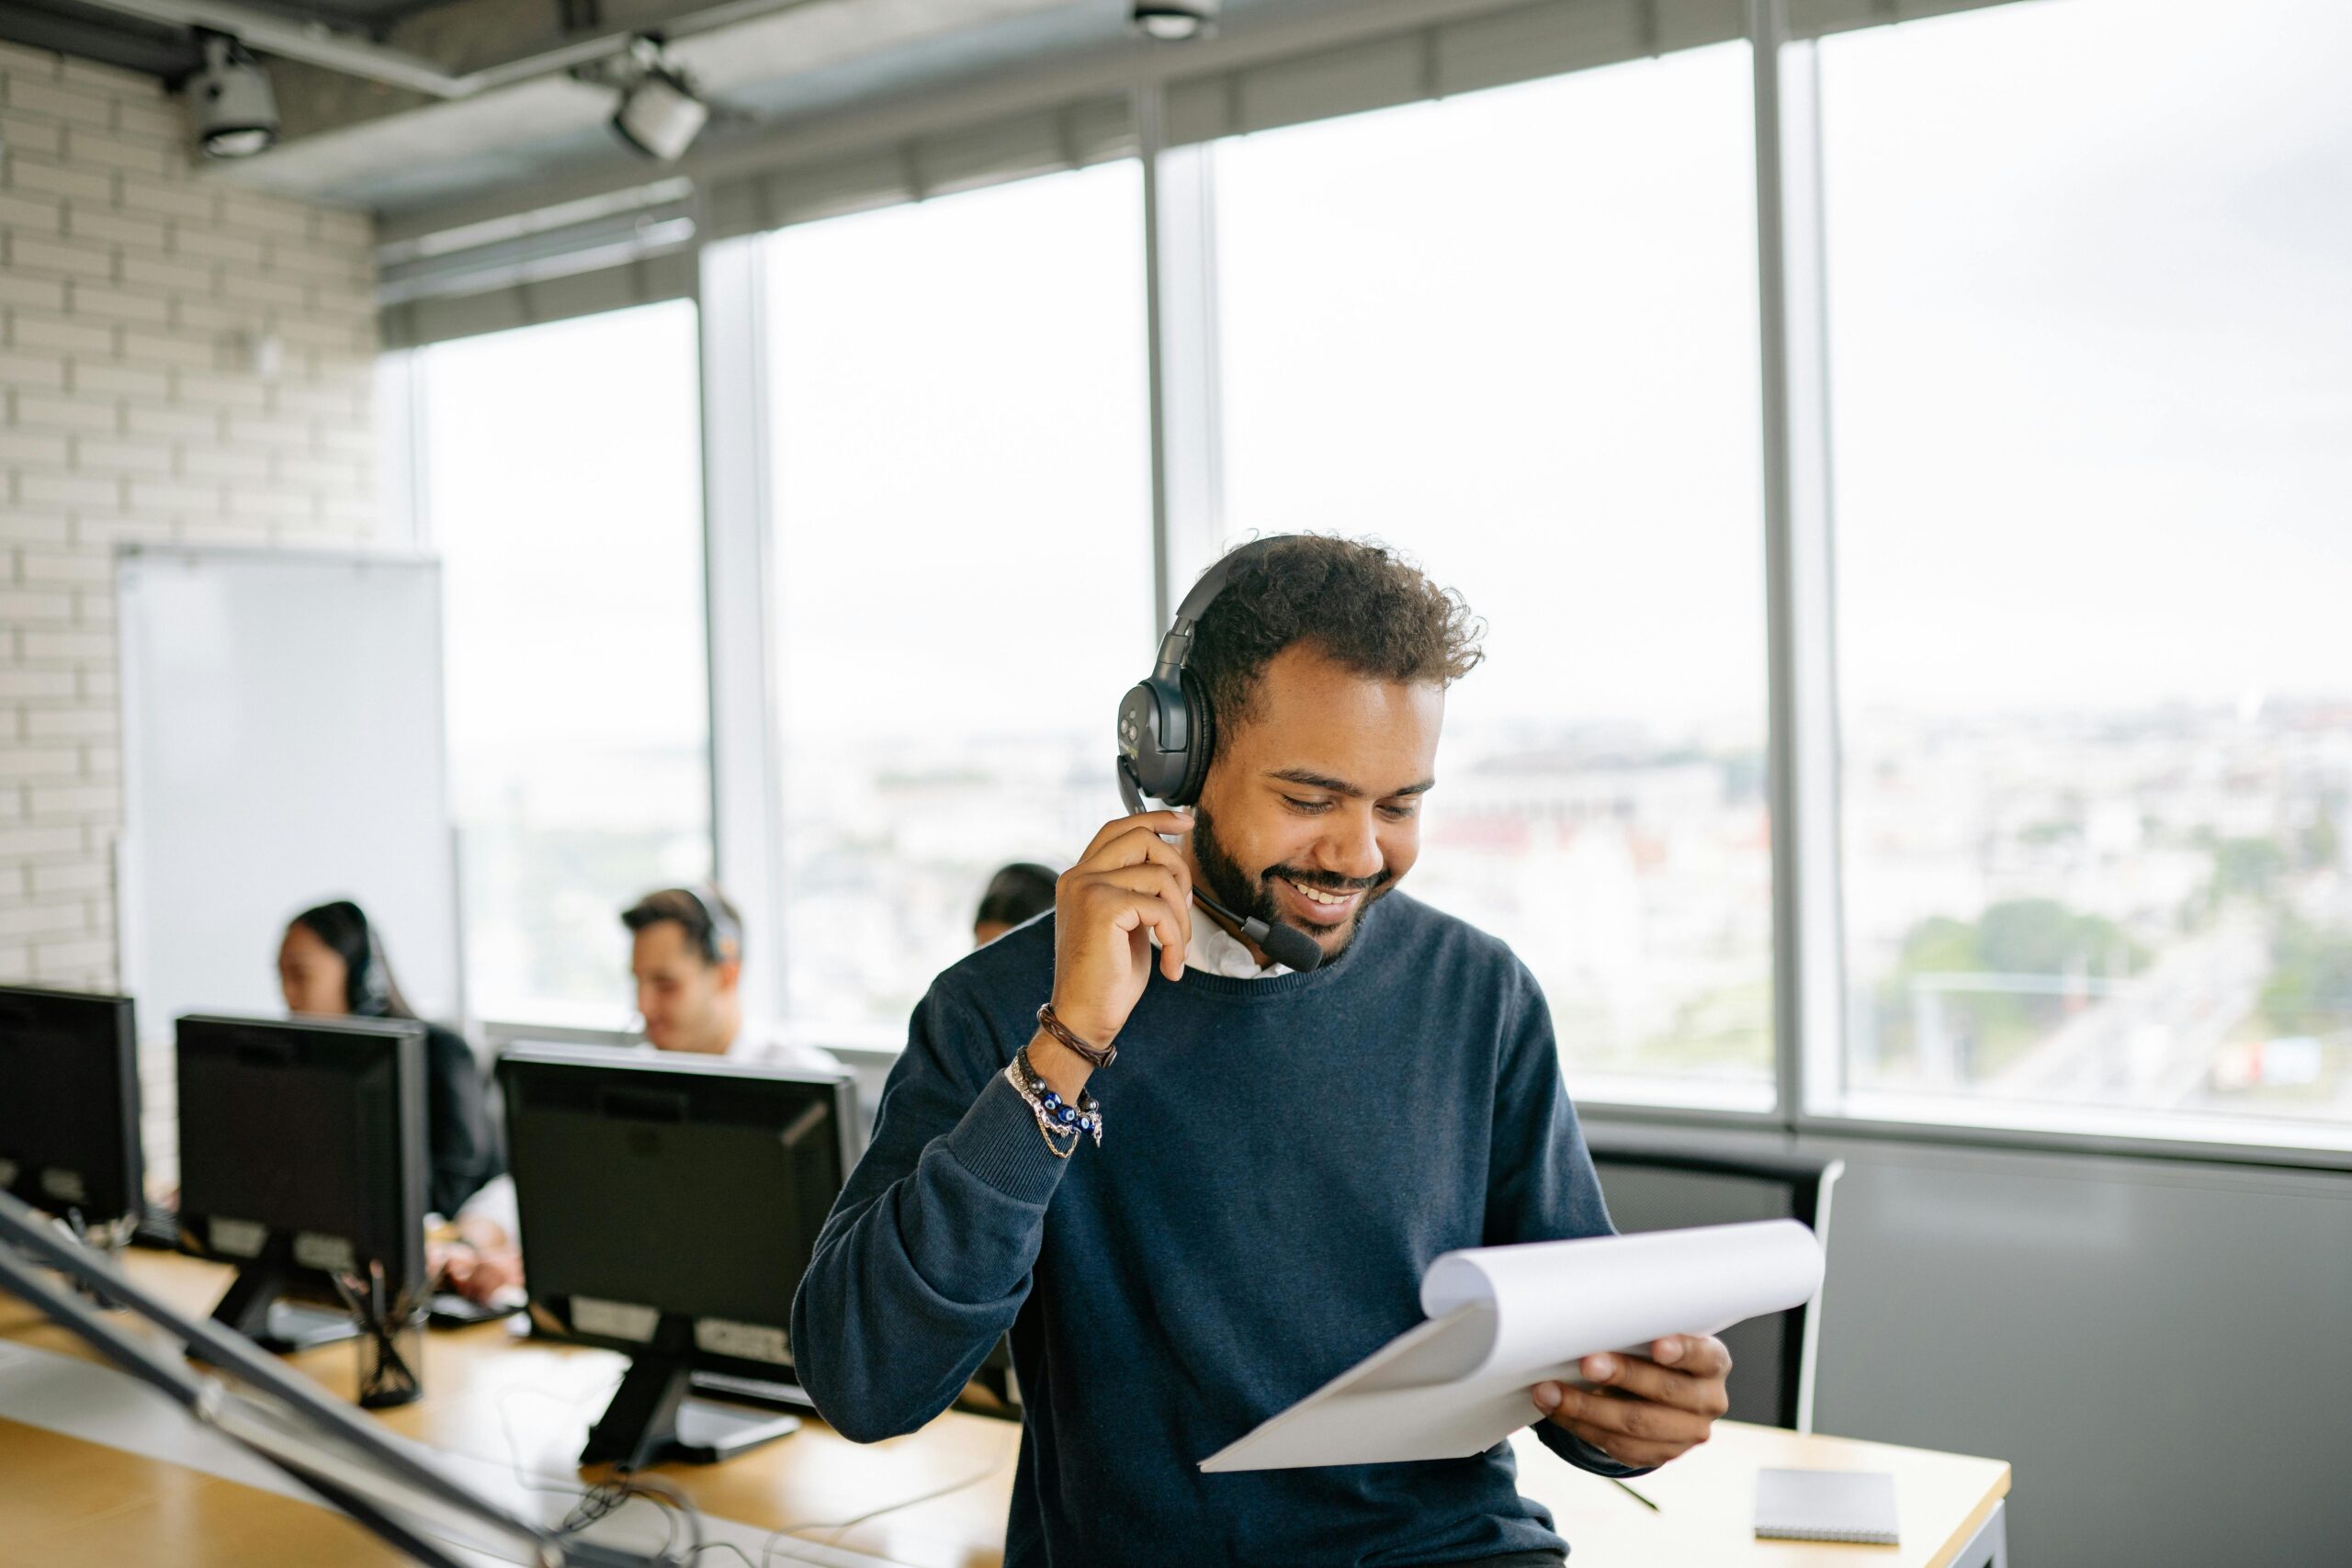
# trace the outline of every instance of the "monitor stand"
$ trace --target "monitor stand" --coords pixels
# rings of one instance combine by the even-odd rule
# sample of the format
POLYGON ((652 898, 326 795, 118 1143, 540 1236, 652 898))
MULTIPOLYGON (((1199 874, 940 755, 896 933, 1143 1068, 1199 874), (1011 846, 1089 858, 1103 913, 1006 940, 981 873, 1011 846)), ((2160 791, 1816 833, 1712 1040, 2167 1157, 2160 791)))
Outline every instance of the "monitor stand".
POLYGON ((359 1337, 361 1328, 347 1311, 302 1303, 280 1300, 270 1303, 264 1332, 253 1337, 259 1347, 274 1353, 284 1354, 359 1337))
POLYGON ((786 1378, 754 1378, 698 1369, 692 1371, 689 1399, 705 1399, 788 1413, 815 1409, 813 1401, 797 1382, 786 1378))
POLYGON ((582 1467, 611 1464, 634 1472, 668 1460, 700 1464, 715 1463, 798 1429, 800 1417, 689 1396, 693 1370, 688 1359, 649 1353, 636 1357, 604 1414, 591 1429, 579 1461, 582 1467))
POLYGON ((280 1259, 263 1259, 243 1267, 211 1314, 214 1321, 245 1337, 265 1350, 282 1354, 357 1337, 361 1329, 348 1309, 282 1298, 299 1288, 306 1294, 332 1293, 332 1284, 323 1274, 280 1259))

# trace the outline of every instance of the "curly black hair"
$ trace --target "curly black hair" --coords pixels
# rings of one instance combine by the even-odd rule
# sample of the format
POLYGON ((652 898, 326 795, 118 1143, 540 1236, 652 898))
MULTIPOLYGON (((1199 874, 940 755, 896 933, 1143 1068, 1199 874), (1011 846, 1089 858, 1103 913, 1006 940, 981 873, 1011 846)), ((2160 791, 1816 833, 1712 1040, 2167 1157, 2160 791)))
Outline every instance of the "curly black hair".
POLYGON ((1377 541, 1305 534, 1281 536, 1234 567, 1227 584, 1200 619, 1187 669, 1201 684, 1216 726, 1228 726, 1250 717, 1258 685, 1271 660, 1294 644, 1309 643, 1351 671, 1390 682, 1450 683, 1468 673, 1485 657, 1478 645, 1486 628, 1455 591, 1437 586, 1416 564, 1377 541))

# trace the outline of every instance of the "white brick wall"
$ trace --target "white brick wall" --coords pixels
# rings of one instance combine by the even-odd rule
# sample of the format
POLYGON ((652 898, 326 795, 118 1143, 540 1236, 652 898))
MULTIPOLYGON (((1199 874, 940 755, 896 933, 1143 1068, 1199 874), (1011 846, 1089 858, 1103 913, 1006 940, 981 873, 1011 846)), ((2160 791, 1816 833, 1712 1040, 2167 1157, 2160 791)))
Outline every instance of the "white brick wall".
POLYGON ((370 224, 364 216, 217 187, 198 175, 179 106, 151 78, 0 44, 0 978, 99 987, 117 984, 112 851, 122 811, 112 555, 122 541, 266 543, 365 540, 376 523, 369 399, 376 346, 370 224), (249 344, 274 333, 283 349, 277 376, 259 374, 249 344))

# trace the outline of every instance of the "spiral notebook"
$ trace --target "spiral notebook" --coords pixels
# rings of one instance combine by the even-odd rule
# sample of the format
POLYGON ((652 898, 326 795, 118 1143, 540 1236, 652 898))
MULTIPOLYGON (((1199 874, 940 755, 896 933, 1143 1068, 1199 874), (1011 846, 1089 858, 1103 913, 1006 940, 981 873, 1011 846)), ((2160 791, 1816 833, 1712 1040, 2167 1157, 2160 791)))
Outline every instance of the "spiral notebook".
POLYGON ((1898 1545, 1894 1478, 1886 1472, 1763 1469, 1758 1474, 1754 1533, 1758 1539, 1898 1545))

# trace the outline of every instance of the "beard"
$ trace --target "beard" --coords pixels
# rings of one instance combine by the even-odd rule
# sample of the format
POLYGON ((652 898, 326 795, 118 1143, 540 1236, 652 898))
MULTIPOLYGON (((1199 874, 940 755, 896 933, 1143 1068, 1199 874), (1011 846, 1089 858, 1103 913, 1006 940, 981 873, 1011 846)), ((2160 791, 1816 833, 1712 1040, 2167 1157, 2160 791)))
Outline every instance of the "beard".
POLYGON ((1349 878, 1299 867, 1275 865, 1253 875, 1244 870, 1217 839, 1211 815, 1203 805, 1194 804, 1191 844, 1209 892, 1227 908, 1248 918, 1297 931, 1322 945, 1331 934, 1332 927, 1315 928, 1283 918, 1271 884, 1278 876, 1301 886, 1336 894, 1364 890, 1366 895, 1344 927, 1339 929, 1338 945, 1326 948, 1324 964, 1335 962, 1349 951, 1372 907, 1394 886, 1395 877, 1385 866, 1374 877, 1349 878))

